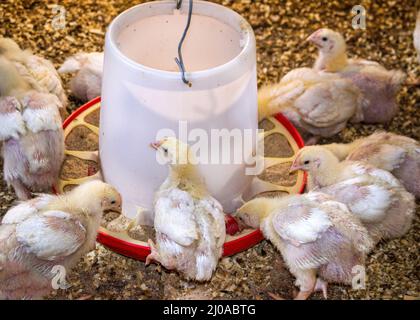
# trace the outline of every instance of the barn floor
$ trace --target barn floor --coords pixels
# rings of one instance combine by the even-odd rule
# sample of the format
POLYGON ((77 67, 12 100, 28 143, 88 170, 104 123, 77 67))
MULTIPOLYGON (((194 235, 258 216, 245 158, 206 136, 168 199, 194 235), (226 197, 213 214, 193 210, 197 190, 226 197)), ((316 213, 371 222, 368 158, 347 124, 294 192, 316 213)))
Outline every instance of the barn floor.
MULTIPOLYGON (((241 0, 233 1, 217 1, 242 14, 252 25, 256 33, 258 49, 258 72, 260 85, 277 81, 292 68, 312 65, 317 51, 304 41, 308 35, 318 28, 326 26, 343 32, 347 38, 350 55, 378 61, 388 68, 402 69, 413 79, 419 77, 420 68, 417 62, 412 40, 416 12, 415 7, 416 0, 389 1, 360 1, 367 11, 367 27, 365 31, 353 30, 351 26, 351 16, 352 1, 289 1, 271 0, 259 1, 241 0)), ((154 265, 145 268, 144 263, 115 254, 100 245, 79 263, 68 279, 72 286, 69 290, 53 292, 47 299, 269 299, 270 292, 290 299, 293 295, 293 278, 285 267, 281 257, 269 242, 264 242, 233 257, 223 259, 214 278, 207 284, 198 284, 184 281, 176 274, 154 265)), ((58 67, 68 55, 81 51, 101 51, 106 27, 117 14, 141 1, 115 0, 64 0, 59 2, 67 9, 66 28, 56 31, 51 27, 54 1, 20 0, 5 0, 0 3, 0 35, 13 38, 23 47, 52 60, 58 67)), ((418 202, 416 219, 409 233, 401 239, 380 243, 368 258, 366 289, 354 290, 344 286, 330 285, 329 299, 418 299, 420 286, 419 249, 420 238, 419 207, 418 202)), ((420 140, 420 89, 404 85, 399 96, 400 112, 385 129, 420 140)), ((322 142, 347 142, 385 127, 359 124, 350 126, 334 138, 322 142)), ((3 182, 0 189, 0 217, 4 214, 16 199, 3 182)), ((71 99, 70 112, 81 105, 79 101, 71 99)), ((322 299, 320 294, 315 294, 311 299, 322 299)))

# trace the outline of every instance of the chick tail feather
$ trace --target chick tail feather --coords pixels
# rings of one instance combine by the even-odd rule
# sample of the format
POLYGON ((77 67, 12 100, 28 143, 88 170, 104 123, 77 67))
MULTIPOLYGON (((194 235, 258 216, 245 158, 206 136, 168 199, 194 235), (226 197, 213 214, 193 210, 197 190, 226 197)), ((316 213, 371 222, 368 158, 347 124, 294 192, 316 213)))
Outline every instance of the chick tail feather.
POLYGON ((213 272, 216 268, 217 267, 217 263, 213 257, 211 256, 199 254, 197 257, 196 262, 196 267, 197 271, 195 278, 198 281, 207 281, 211 279, 213 272))
POLYGON ((260 89, 258 93, 258 116, 260 121, 265 118, 272 116, 282 111, 290 108, 290 104, 296 97, 302 93, 303 89, 300 84, 301 83, 296 84, 292 82, 286 85, 280 84, 273 86, 268 86, 260 89))

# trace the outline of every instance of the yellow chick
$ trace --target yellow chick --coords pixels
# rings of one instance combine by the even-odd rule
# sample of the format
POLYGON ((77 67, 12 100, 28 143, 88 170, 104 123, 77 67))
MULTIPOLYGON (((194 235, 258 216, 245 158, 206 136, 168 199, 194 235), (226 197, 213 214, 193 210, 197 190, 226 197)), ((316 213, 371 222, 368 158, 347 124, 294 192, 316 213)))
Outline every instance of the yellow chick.
POLYGON ((399 108, 396 101, 396 97, 401 85, 406 80, 406 76, 401 70, 388 70, 376 62, 362 59, 348 59, 345 40, 341 34, 329 29, 324 28, 318 30, 309 36, 308 40, 318 47, 319 54, 314 67, 317 70, 335 73, 346 79, 350 79, 360 90, 363 96, 363 121, 369 123, 387 123, 395 116, 399 108))
POLYGON ((372 238, 376 241, 399 237, 405 234, 410 228, 414 213, 415 199, 391 173, 361 162, 346 160, 341 162, 331 151, 322 146, 309 146, 302 149, 298 152, 290 170, 303 170, 308 172, 308 190, 316 190, 331 195, 334 199, 347 205, 352 213, 359 218, 368 230, 372 238))
POLYGON ((375 132, 372 135, 358 139, 349 144, 335 144, 324 145, 324 147, 331 151, 341 160, 345 159, 355 161, 361 161, 383 170, 391 172, 395 177, 399 179, 406 189, 418 198, 420 198, 420 145, 416 140, 403 136, 387 132, 375 132))
POLYGON ((8 185, 13 187, 17 196, 21 200, 28 200, 31 196, 31 192, 42 192, 49 191, 58 178, 64 157, 64 134, 59 111, 60 101, 56 96, 47 92, 40 92, 32 89, 27 81, 23 79, 12 62, 0 56, 0 142, 3 142, 2 155, 4 161, 3 176, 8 185))
POLYGON ((258 98, 259 118, 261 119, 275 114, 281 112, 296 126, 305 139, 312 136, 319 137, 330 137, 341 131, 346 125, 348 121, 357 122, 361 121, 362 100, 360 91, 348 80, 340 78, 339 76, 331 73, 320 72, 309 68, 298 68, 285 75, 278 84, 270 85, 259 89, 258 98))
POLYGON ((245 223, 255 228, 259 227, 267 239, 271 241, 280 252, 291 273, 296 277, 296 285, 301 288, 295 299, 306 299, 315 291, 321 291, 327 299, 327 282, 351 284, 353 276, 352 271, 355 266, 363 266, 366 255, 373 247, 373 242, 366 229, 356 217, 352 215, 345 205, 336 201, 330 196, 317 192, 310 192, 306 194, 289 196, 278 198, 256 198, 245 204, 237 211, 237 216, 245 223))
POLYGON ((209 195, 204 182, 197 169, 192 163, 193 159, 188 145, 171 136, 151 145, 157 152, 159 157, 169 165, 169 175, 156 193, 155 200, 155 212, 154 225, 156 232, 156 244, 150 239, 151 254, 147 257, 146 264, 155 261, 159 262, 168 269, 177 269, 185 278, 200 281, 209 280, 216 268, 219 260, 222 255, 226 232, 224 215, 222 207, 219 202, 209 195))
POLYGON ((10 209, 4 217, 0 226, 0 299, 38 299, 52 291, 52 280, 55 275, 55 270, 61 270, 63 278, 77 263, 83 255, 94 248, 97 234, 103 212, 108 210, 121 211, 121 196, 114 187, 100 181, 90 181, 65 194, 57 196, 49 195, 42 195, 35 199, 24 202, 10 209))
POLYGON ((60 101, 59 106, 64 115, 68 102, 67 98, 60 76, 52 63, 44 58, 33 54, 28 50, 22 50, 15 41, 9 38, 0 37, 0 57, 5 58, 13 63, 18 71, 21 77, 30 84, 31 88, 36 91, 42 93, 49 93, 55 95, 58 99, 60 101))

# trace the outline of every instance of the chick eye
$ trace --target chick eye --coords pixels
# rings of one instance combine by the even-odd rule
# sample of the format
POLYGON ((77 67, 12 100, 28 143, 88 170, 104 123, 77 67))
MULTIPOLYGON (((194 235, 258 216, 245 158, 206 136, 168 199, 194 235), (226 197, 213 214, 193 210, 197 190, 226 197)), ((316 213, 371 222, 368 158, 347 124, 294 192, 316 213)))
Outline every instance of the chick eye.
POLYGON ((326 42, 328 39, 327 37, 322 37, 322 41, 326 42))
POLYGON ((164 153, 167 154, 168 154, 168 149, 167 148, 163 148, 164 153))
POLYGON ((305 166, 306 165, 310 163, 310 162, 311 161, 307 160, 305 161, 304 162, 305 166))
POLYGON ((112 199, 111 204, 116 204, 116 202, 117 201, 113 200, 112 199))

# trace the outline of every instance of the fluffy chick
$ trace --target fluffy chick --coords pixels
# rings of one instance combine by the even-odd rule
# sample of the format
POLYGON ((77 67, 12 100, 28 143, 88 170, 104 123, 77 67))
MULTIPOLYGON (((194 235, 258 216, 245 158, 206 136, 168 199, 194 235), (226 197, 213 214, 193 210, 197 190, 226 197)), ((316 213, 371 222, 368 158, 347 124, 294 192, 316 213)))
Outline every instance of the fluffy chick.
POLYGON ((245 223, 255 228, 260 227, 265 237, 271 241, 281 253, 290 271, 296 278, 296 285, 301 289, 295 299, 307 299, 313 291, 322 290, 325 298, 327 298, 327 282, 351 284, 353 276, 352 271, 353 267, 364 264, 366 254, 372 249, 374 244, 366 229, 356 217, 352 215, 344 204, 334 201, 332 197, 318 192, 310 192, 306 194, 289 196, 278 198, 257 198, 247 203, 240 208, 237 213, 240 219, 245 223))
POLYGON ((67 272, 78 262, 83 255, 94 248, 97 233, 103 212, 107 210, 121 211, 121 197, 117 191, 109 185, 99 181, 93 181, 84 184, 61 196, 43 195, 35 199, 21 203, 7 212, 0 226, 0 299, 38 299, 52 291, 52 279, 54 275, 54 266, 63 266, 67 272))
POLYGON ((291 167, 291 171, 300 169, 309 172, 308 186, 309 190, 317 190, 331 195, 334 199, 347 205, 353 214, 357 216, 367 228, 372 238, 376 241, 399 237, 405 234, 411 226, 415 207, 415 199, 410 193, 406 191, 399 181, 388 172, 360 162, 347 160, 341 162, 331 151, 321 146, 311 146, 303 148, 299 151, 291 167))
POLYGON ((349 120, 356 122, 361 121, 361 105, 362 101, 360 91, 348 80, 342 79, 337 75, 330 73, 321 72, 308 68, 298 68, 288 73, 281 79, 280 83, 262 88, 258 93, 259 119, 281 112, 290 119, 303 135, 312 135, 316 137, 330 137, 341 131, 349 120))
POLYGON ((0 55, 13 63, 24 80, 30 85, 32 89, 41 92, 50 93, 56 96, 60 100, 59 107, 64 110, 67 106, 68 102, 62 83, 60 76, 52 63, 44 58, 33 54, 28 50, 22 50, 15 41, 9 38, 4 38, 0 37, 0 55))
POLYGON ((79 53, 67 59, 59 69, 58 72, 62 74, 68 73, 77 72, 70 82, 70 88, 73 95, 83 101, 91 100, 101 95, 101 90, 104 56, 103 52, 93 52, 91 53, 79 53))
POLYGON ((331 151, 341 160, 345 159, 356 161, 362 161, 380 169, 386 170, 392 173, 395 177, 399 179, 406 189, 420 199, 420 145, 416 140, 403 136, 387 132, 376 132, 369 136, 358 139, 348 144, 334 144, 324 145, 324 147, 331 151))
POLYGON ((210 196, 203 181, 196 168, 192 163, 192 157, 188 145, 174 138, 169 137, 151 145, 157 150, 159 157, 169 165, 169 176, 157 191, 155 199, 155 212, 154 225, 156 232, 156 245, 150 240, 151 253, 146 260, 147 264, 154 260, 161 263, 166 269, 177 269, 185 278, 200 281, 206 281, 210 279, 217 266, 219 260, 222 255, 226 232, 224 215, 222 207, 219 202, 210 196))
POLYGON ((13 65, 8 61, 0 57, 0 93, 5 96, 0 97, 0 139, 3 143, 2 155, 4 159, 4 180, 13 187, 17 196, 21 200, 28 200, 31 196, 31 191, 45 191, 52 187, 57 180, 64 157, 64 137, 60 115, 58 109, 60 103, 57 97, 48 93, 43 93, 32 90, 27 91, 27 82, 22 79, 13 65))
POLYGON ((340 33, 325 28, 318 30, 308 37, 308 40, 318 47, 319 54, 314 66, 316 70, 338 73, 341 77, 351 79, 356 86, 361 90, 364 99, 363 104, 363 121, 367 123, 387 123, 395 116, 399 108, 396 100, 396 96, 399 90, 401 85, 405 80, 406 76, 402 71, 396 70, 388 70, 376 62, 367 60, 357 59, 348 59, 346 49, 346 44, 344 38, 340 33))

